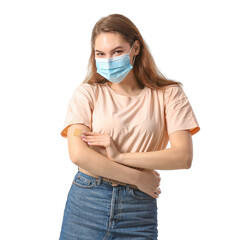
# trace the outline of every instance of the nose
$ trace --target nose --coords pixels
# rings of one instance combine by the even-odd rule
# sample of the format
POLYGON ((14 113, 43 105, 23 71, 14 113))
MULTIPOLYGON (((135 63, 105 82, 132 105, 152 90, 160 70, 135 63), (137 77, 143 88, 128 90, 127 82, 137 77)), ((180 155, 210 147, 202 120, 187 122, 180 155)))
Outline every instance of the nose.
POLYGON ((105 54, 104 58, 107 59, 112 58, 112 54, 108 53, 110 54, 105 54))

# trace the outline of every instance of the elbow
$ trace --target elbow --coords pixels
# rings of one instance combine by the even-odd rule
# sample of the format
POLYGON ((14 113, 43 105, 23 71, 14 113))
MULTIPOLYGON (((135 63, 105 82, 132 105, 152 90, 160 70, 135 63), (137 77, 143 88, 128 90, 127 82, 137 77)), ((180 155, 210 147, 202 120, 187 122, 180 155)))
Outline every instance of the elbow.
POLYGON ((79 160, 78 162, 78 158, 71 156, 70 155, 70 159, 72 163, 78 166, 79 160))
POLYGON ((186 169, 190 169, 192 165, 192 162, 193 158, 192 154, 186 154, 186 157, 183 159, 185 159, 184 164, 184 168, 186 169))
POLYGON ((82 166, 83 164, 84 166, 83 159, 83 158, 79 157, 83 155, 79 152, 75 152, 77 153, 71 153, 69 156, 72 163, 78 166, 80 166, 80 161, 82 166), (81 158, 81 162, 80 160, 81 158))
POLYGON ((75 156, 77 155, 69 154, 69 157, 72 163, 76 165, 78 164, 78 158, 75 156))

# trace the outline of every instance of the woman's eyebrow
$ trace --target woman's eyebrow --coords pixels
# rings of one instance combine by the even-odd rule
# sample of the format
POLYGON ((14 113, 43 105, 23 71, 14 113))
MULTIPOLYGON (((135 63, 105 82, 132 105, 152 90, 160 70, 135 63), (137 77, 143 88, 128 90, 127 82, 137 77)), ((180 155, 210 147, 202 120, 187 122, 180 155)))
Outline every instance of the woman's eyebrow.
MULTIPOLYGON (((123 48, 122 46, 119 46, 111 50, 111 52, 115 51, 116 49, 123 48)), ((95 49, 95 52, 103 52, 97 49, 95 49)))

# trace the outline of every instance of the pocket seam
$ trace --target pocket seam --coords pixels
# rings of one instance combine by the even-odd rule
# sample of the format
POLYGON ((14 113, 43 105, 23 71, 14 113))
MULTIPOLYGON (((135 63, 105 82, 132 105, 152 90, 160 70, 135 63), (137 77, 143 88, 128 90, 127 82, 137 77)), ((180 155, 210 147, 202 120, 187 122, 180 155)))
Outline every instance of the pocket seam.
POLYGON ((82 188, 93 188, 95 186, 96 182, 96 181, 88 179, 80 175, 79 175, 75 178, 74 179, 72 183, 76 186, 82 188), (82 181, 83 181, 89 185, 86 185, 79 183, 75 180, 80 179, 82 181), (93 183, 90 182, 94 181, 93 182, 93 183))
POLYGON ((133 192, 135 191, 132 187, 129 192, 131 196, 137 199, 155 199, 153 197, 149 195, 147 196, 138 196, 133 192))
POLYGON ((74 181, 73 180, 73 184, 78 187, 83 188, 93 188, 95 185, 95 181, 93 184, 89 185, 82 185, 74 181))
POLYGON ((88 182, 86 183, 90 184, 92 180, 91 180, 80 175, 78 175, 77 179, 81 179, 83 181, 88 182))

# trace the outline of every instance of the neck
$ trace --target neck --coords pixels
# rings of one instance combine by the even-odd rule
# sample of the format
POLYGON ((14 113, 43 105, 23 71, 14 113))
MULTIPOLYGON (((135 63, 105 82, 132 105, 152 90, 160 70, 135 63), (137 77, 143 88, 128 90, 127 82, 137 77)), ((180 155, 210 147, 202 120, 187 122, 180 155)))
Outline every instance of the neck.
POLYGON ((131 93, 139 89, 143 89, 137 81, 135 75, 133 71, 130 71, 126 77, 122 82, 118 83, 113 83, 109 81, 107 82, 110 87, 115 90, 122 90, 128 93, 131 93))

